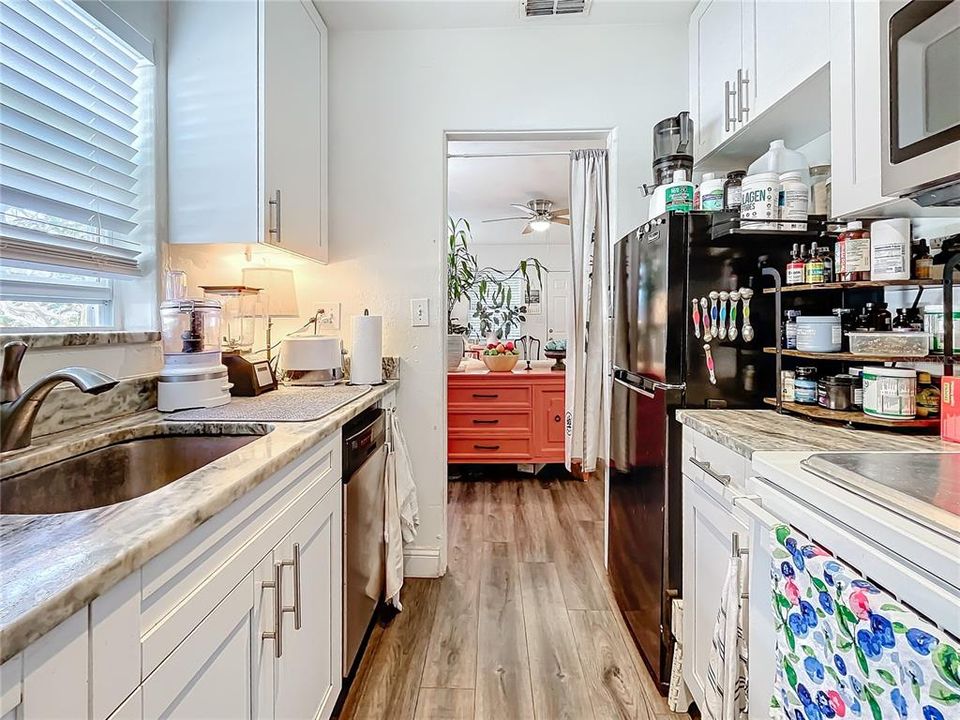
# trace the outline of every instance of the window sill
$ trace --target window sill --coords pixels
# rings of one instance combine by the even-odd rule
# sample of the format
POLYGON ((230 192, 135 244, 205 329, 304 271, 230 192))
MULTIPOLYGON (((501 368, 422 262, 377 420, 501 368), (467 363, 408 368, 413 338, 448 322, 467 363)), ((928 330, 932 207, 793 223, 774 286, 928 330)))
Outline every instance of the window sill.
POLYGON ((86 331, 81 330, 73 332, 37 332, 20 334, 12 332, 0 333, 0 345, 13 341, 23 341, 32 349, 135 344, 144 344, 157 342, 161 339, 159 331, 86 331))

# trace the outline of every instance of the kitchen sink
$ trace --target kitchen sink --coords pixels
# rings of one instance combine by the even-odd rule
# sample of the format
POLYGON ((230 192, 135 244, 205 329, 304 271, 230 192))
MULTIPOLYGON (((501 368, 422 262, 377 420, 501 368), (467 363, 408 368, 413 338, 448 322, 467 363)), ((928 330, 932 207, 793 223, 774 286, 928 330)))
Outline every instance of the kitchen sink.
POLYGON ((54 514, 104 507, 142 496, 161 488, 259 438, 259 434, 229 435, 166 434, 122 441, 105 446, 0 480, 0 514, 54 514))

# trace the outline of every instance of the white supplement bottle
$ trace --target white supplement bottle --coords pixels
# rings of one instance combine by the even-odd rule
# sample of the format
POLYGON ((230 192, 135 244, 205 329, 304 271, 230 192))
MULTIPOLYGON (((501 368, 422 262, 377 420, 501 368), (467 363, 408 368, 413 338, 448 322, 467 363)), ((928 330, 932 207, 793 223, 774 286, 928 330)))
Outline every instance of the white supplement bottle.
POLYGON ((803 230, 807 229, 806 221, 808 217, 809 201, 810 194, 808 185, 802 181, 801 173, 797 171, 791 171, 779 175, 780 186, 778 199, 780 224, 780 230, 803 230), (786 220, 801 221, 803 222, 781 222, 786 220))

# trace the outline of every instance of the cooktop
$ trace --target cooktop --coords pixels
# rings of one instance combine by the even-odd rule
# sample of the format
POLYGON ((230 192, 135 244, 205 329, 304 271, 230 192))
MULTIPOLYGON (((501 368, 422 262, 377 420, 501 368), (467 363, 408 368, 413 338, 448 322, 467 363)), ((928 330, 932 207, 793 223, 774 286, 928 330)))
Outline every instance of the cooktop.
POLYGON ((955 539, 960 539, 960 453, 934 452, 929 453, 897 452, 835 452, 814 454, 801 463, 806 470, 884 507, 904 517, 955 539))

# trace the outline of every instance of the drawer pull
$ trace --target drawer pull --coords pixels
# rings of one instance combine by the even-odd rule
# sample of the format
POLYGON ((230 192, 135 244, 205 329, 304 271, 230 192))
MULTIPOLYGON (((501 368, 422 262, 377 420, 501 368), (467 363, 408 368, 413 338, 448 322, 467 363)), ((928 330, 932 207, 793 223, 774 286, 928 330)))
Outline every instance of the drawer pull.
POLYGON ((480 424, 493 425, 499 423, 499 419, 472 419, 473 424, 480 424))
POLYGON ((282 576, 281 565, 278 563, 274 565, 274 579, 271 581, 263 581, 261 584, 262 588, 274 589, 276 595, 274 606, 274 629, 270 631, 264 631, 260 634, 263 640, 269 639, 274 640, 275 648, 275 657, 280 658, 282 655, 282 615, 283 611, 281 605, 282 601, 281 597, 282 576))
POLYGON ((300 580, 300 547, 298 542, 293 545, 294 555, 293 560, 284 560, 279 563, 279 567, 292 567, 294 572, 294 604, 291 606, 281 606, 281 613, 293 613, 294 617, 294 625, 296 630, 301 629, 301 603, 300 580))
POLYGON ((490 450, 494 451, 500 449, 500 445, 486 445, 474 444, 474 449, 479 450, 490 450))
POLYGON ((558 422, 558 423, 562 421, 561 415, 558 414, 554 416, 554 422, 558 422))
POLYGON ((731 481, 731 477, 728 475, 721 475, 712 470, 709 462, 700 461, 690 456, 689 461, 705 473, 716 480, 724 486, 729 485, 731 481))
POLYGON ((499 394, 494 393, 490 394, 478 393, 473 393, 472 397, 475 399, 495 399, 499 397, 499 394))

